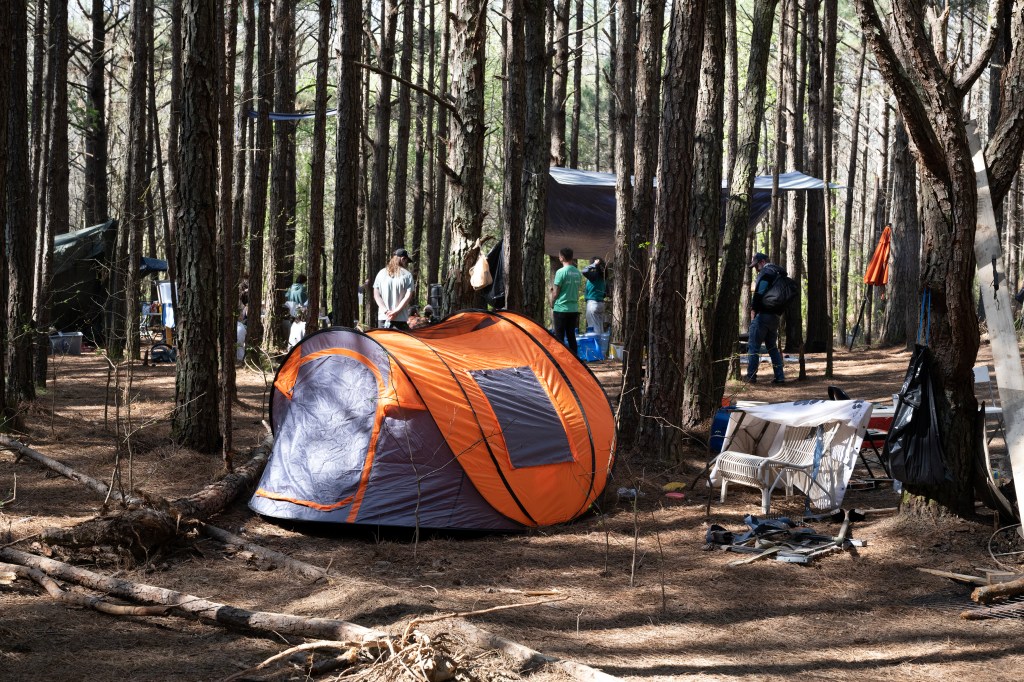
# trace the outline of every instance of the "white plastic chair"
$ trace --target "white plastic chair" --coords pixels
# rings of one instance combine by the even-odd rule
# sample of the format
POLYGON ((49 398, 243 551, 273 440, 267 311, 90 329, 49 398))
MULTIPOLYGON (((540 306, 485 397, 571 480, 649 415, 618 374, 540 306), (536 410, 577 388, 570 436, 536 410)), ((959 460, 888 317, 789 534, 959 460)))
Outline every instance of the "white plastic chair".
MULTIPOLYGON (((1006 437, 1005 432, 1005 426, 1001 411, 1001 406, 998 399, 998 395, 987 365, 978 365, 973 368, 973 372, 975 389, 975 395, 983 401, 989 406, 1000 409, 993 415, 998 423, 998 430, 1001 431, 1004 441, 1006 437), (987 396, 979 396, 980 390, 987 390, 987 396)), ((989 436, 986 428, 986 444, 990 444, 997 434, 995 431, 989 436)), ((987 409, 986 414, 992 414, 987 409)))
MULTIPOLYGON (((824 489, 814 478, 814 455, 818 444, 817 427, 807 427, 785 427, 782 441, 777 451, 767 457, 734 451, 724 451, 718 455, 715 466, 715 475, 721 478, 721 501, 725 502, 728 484, 734 483, 759 489, 762 494, 762 514, 769 514, 771 492, 781 481, 784 485, 787 497, 792 495, 794 474, 804 473, 812 484, 824 489)), ((830 451, 833 438, 841 425, 837 421, 823 426, 821 446, 822 457, 827 457, 830 451)))

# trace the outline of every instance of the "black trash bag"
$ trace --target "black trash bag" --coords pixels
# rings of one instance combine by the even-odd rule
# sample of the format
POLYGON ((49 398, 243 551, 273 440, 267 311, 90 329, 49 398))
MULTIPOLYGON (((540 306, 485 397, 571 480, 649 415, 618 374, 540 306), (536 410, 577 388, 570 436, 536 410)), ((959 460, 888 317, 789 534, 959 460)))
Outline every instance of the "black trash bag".
POLYGON ((944 463, 931 374, 931 357, 927 347, 916 345, 898 399, 893 421, 885 442, 884 455, 889 462, 893 478, 906 484, 917 485, 938 485, 952 478, 944 463))

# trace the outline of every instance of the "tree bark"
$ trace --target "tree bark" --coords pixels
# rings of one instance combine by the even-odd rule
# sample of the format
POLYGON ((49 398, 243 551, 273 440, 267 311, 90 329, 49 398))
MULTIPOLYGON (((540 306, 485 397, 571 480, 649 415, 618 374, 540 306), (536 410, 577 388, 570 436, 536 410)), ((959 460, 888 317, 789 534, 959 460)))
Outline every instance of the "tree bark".
POLYGON ((216 6, 199 0, 185 0, 183 7, 183 75, 182 114, 179 151, 180 157, 177 258, 179 287, 176 327, 179 352, 176 368, 176 406, 172 427, 176 442, 201 452, 217 452, 219 444, 219 422, 217 368, 217 308, 209 298, 219 281, 214 254, 217 223, 217 104, 220 99, 217 74, 217 52, 221 47, 216 41, 216 6))
POLYGON ((274 87, 272 64, 271 25, 271 0, 257 0, 257 90, 256 105, 257 117, 255 125, 252 168, 246 196, 249 236, 248 271, 248 302, 246 343, 248 356, 256 357, 254 349, 258 349, 263 339, 264 236, 266 223, 267 191, 272 132, 270 117, 274 87))
POLYGON ((523 176, 523 261, 521 274, 522 298, 519 311, 536 322, 543 324, 545 313, 545 243, 548 172, 550 152, 544 92, 546 63, 546 47, 544 37, 544 0, 524 0, 524 80, 525 120, 523 176))
MULTIPOLYGON (((804 145, 803 80, 799 78, 798 53, 797 49, 801 42, 800 12, 796 0, 788 3, 786 18, 790 40, 787 52, 786 78, 788 84, 785 90, 787 142, 786 165, 787 170, 807 170, 803 160, 804 145)), ((806 197, 804 192, 791 192, 787 198, 786 223, 786 253, 785 266, 790 277, 802 284, 804 272, 802 253, 804 246, 804 225, 806 197)), ((803 314, 784 314, 785 338, 784 351, 789 352, 801 351, 803 346, 803 314)), ((790 311, 802 310, 803 286, 790 311)))
POLYGON ((889 264, 889 282, 886 288, 886 300, 885 314, 879 340, 884 345, 900 345, 911 351, 916 341, 919 305, 921 228, 918 219, 917 184, 916 162, 913 155, 905 125, 900 117, 895 128, 893 151, 893 192, 892 241, 889 264))
MULTIPOLYGON (((431 142, 433 99, 426 97, 422 91, 418 91, 416 97, 415 142, 412 232, 412 253, 417 256, 413 268, 414 281, 421 290, 425 254, 423 250, 426 227, 428 202, 427 190, 433 177, 427 173, 428 161, 428 151, 432 146, 431 142)), ((433 34, 426 24, 426 10, 425 3, 420 3, 418 13, 418 47, 416 84, 420 89, 432 83, 433 62, 430 63, 431 77, 426 76, 426 66, 427 38, 433 34)), ((425 291, 429 296, 429 286, 425 291)), ((432 54, 433 48, 432 43, 430 49, 432 54)))
POLYGON ((550 95, 551 111, 551 166, 565 167, 567 158, 566 147, 566 135, 567 123, 566 106, 568 83, 568 34, 571 0, 553 0, 551 7, 553 14, 553 55, 551 67, 552 78, 550 95))
POLYGON ((327 90, 328 86, 330 26, 332 10, 330 0, 319 0, 319 16, 316 73, 316 92, 314 108, 314 125, 311 155, 309 225, 308 282, 309 311, 307 317, 307 332, 319 328, 322 293, 321 262, 324 249, 324 201, 325 179, 327 90))
MULTIPOLYGON (((808 192, 807 197, 807 221, 806 228, 807 270, 806 347, 809 352, 823 352, 831 332, 827 325, 826 288, 830 283, 822 278, 825 271, 826 246, 825 241, 825 215, 824 192, 808 192)), ((807 0, 805 12, 806 19, 807 105, 807 137, 804 142, 807 153, 807 171, 812 177, 823 177, 824 162, 823 133, 821 101, 822 81, 819 13, 821 0, 807 0)))
POLYGON ((108 215, 106 96, 105 98, 106 36, 104 4, 103 0, 92 0, 90 22, 92 28, 89 66, 87 77, 88 116, 85 134, 85 165, 83 195, 85 227, 105 222, 108 215))
POLYGON ((716 407, 712 385, 712 340, 714 325, 714 300, 717 288, 717 256, 720 244, 721 191, 722 181, 722 130, 724 114, 725 52, 725 8, 721 2, 708 2, 706 11, 704 43, 695 134, 694 175, 687 240, 687 279, 684 317, 687 321, 682 360, 684 392, 681 425, 684 430, 697 430, 713 417, 716 407))
POLYGON ((504 48, 505 79, 503 89, 504 156, 506 165, 503 180, 503 262, 505 270, 505 308, 518 309, 523 299, 523 281, 518 275, 523 269, 523 173, 525 114, 522 97, 524 89, 524 39, 523 0, 505 0, 504 5, 507 17, 504 48))
POLYGON ((354 64, 360 58, 362 36, 361 9, 358 3, 342 2, 338 4, 337 27, 338 34, 337 73, 337 91, 338 127, 335 151, 335 198, 333 224, 334 251, 332 289, 332 322, 337 325, 351 325, 359 318, 357 292, 360 275, 359 221, 358 223, 360 143, 362 107, 360 68, 354 64))
MULTIPOLYGON (((391 147, 392 78, 381 77, 374 109, 375 130, 372 143, 373 153, 370 192, 367 204, 368 226, 368 277, 372 277, 376 268, 382 267, 392 250, 403 245, 395 242, 395 235, 388 231, 389 168, 391 147)), ((377 61, 381 70, 387 73, 393 72, 398 9, 396 0, 384 0, 381 4, 381 33, 377 61)))
MULTIPOLYGON (((264 290, 264 345, 269 349, 283 348, 287 340, 283 324, 284 291, 290 286, 293 275, 294 253, 294 237, 289 241, 289 232, 294 235, 295 207, 290 195, 295 171, 294 135, 296 123, 289 121, 275 121, 273 125, 269 209, 269 225, 266 244, 266 268, 264 290)), ((275 2, 273 11, 274 57, 274 90, 273 107, 275 112, 291 112, 294 108, 295 88, 294 63, 295 9, 290 2, 275 2)))
POLYGON ((647 370, 644 385, 643 417, 638 445, 644 452, 655 453, 665 460, 678 462, 682 455, 683 434, 680 425, 683 402, 683 350, 687 326, 676 313, 686 300, 687 270, 691 196, 693 190, 694 170, 692 151, 695 139, 694 132, 699 89, 690 84, 699 82, 704 39, 705 0, 673 4, 669 43, 667 47, 657 195, 657 211, 653 228, 647 370))
POLYGON ((237 333, 234 321, 241 318, 241 303, 239 293, 242 286, 248 286, 245 273, 244 246, 247 240, 244 225, 248 222, 245 203, 246 195, 246 179, 249 168, 247 163, 251 154, 249 147, 250 142, 251 118, 248 113, 254 107, 252 82, 256 34, 255 0, 243 0, 241 7, 244 14, 245 35, 243 49, 241 92, 237 107, 235 122, 235 157, 233 167, 234 176, 232 218, 232 258, 235 265, 235 289, 224 292, 224 296, 229 296, 232 308, 231 322, 232 332, 237 333))
POLYGON ((6 404, 14 412, 20 403, 35 399, 35 389, 32 376, 33 362, 32 292, 34 267, 33 248, 36 228, 33 209, 35 205, 31 184, 32 171, 29 160, 28 129, 27 72, 23 65, 27 63, 27 0, 13 0, 10 5, 9 32, 9 91, 5 98, 7 123, 0 131, 8 130, 5 152, 1 156, 6 159, 6 186, 0 193, 6 208, 6 219, 0 221, 4 234, 6 273, 0 273, 0 282, 9 287, 6 295, 0 297, 0 307, 6 307, 6 320, 3 326, 8 343, 0 343, 0 363, 5 363, 5 368, 0 367, 0 375, 6 374, 6 404))
POLYGON ((857 11, 868 43, 874 52, 879 69, 894 94, 920 164, 922 185, 927 198, 924 225, 925 268, 922 279, 924 287, 931 292, 931 343, 935 359, 934 381, 940 434, 951 481, 936 487, 906 486, 909 492, 932 500, 957 514, 973 514, 972 468, 978 446, 973 427, 977 407, 970 374, 978 349, 977 317, 972 294, 975 271, 974 239, 977 217, 977 195, 976 180, 961 111, 965 90, 944 63, 944 44, 937 52, 936 45, 944 36, 932 36, 922 6, 894 4, 892 28, 897 34, 902 53, 898 55, 882 24, 872 0, 856 0, 857 11))
MULTIPOLYGON (((124 356, 130 359, 138 358, 139 350, 138 330, 140 315, 138 302, 140 285, 139 264, 142 254, 141 249, 147 211, 146 196, 149 184, 146 175, 146 144, 148 59, 149 51, 147 41, 151 19, 151 8, 149 0, 133 0, 131 11, 131 41, 132 61, 128 94, 127 141, 127 160, 116 261, 113 275, 114 289, 113 294, 121 304, 114 309, 121 312, 115 320, 114 343, 124 342, 124 356)), ((115 346, 115 354, 121 351, 115 346)))
POLYGON ((714 404, 719 403, 723 395, 729 360, 733 355, 738 336, 738 310, 743 277, 747 264, 745 260, 747 239, 750 232, 748 224, 750 201, 757 164, 757 148, 762 120, 766 86, 769 50, 777 0, 756 0, 754 7, 753 33, 751 37, 747 79, 739 112, 737 153, 734 162, 730 195, 726 211, 726 225, 723 242, 718 294, 716 298, 715 317, 716 324, 713 333, 713 375, 714 404))
POLYGON ((238 286, 238 263, 233 232, 232 199, 234 164, 233 133, 235 67, 237 46, 238 2, 228 4, 226 17, 222 12, 218 14, 218 20, 223 20, 223 38, 219 45, 222 49, 220 88, 221 94, 219 121, 219 186, 218 265, 221 275, 220 306, 220 400, 221 422, 220 427, 222 456, 227 471, 232 468, 233 441, 232 436, 232 408, 236 393, 235 363, 236 329, 236 293, 238 286))
MULTIPOLYGON (((650 99, 645 98, 640 112, 648 125, 638 127, 645 136, 641 150, 647 177, 642 181, 638 177, 635 187, 632 179, 637 169, 635 132, 638 76, 643 78, 647 97, 660 90, 657 81, 659 74, 660 46, 655 50, 652 33, 643 33, 646 50, 638 54, 636 42, 632 39, 617 41, 614 55, 615 115, 612 121, 614 166, 616 174, 616 204, 615 263, 619 265, 615 284, 612 289, 612 338, 623 343, 625 354, 622 360, 623 379, 616 419, 616 443, 623 453, 632 453, 637 437, 642 402, 643 350, 647 329, 646 318, 638 315, 647 311, 650 258, 647 248, 650 238, 654 201, 650 173, 656 162, 656 141, 650 130, 656 125, 650 99), (640 75, 636 72, 638 57, 645 59, 640 75), (634 193, 643 191, 643 201, 635 201, 634 193), (641 214, 641 221, 635 220, 634 210, 641 214)), ((616 0, 616 30, 628 37, 636 34, 636 4, 634 0, 616 0)), ((648 21, 653 20, 653 5, 646 4, 648 21)))
MULTIPOLYGON (((8 185, 9 167, 18 162, 9 157, 8 149, 9 145, 8 123, 9 111, 6 105, 0 109, 0 225, 5 230, 0 248, 0 431, 7 431, 9 427, 8 422, 13 415, 7 408, 6 387, 6 368, 9 351, 7 342, 8 300, 7 254, 8 204, 9 200, 8 185)), ((22 43, 16 39, 5 42, 0 50, 0 97, 5 102, 10 102, 13 58, 21 51, 14 42, 22 43)), ((13 2, 0 7, 0 24, 11 32, 20 22, 13 12, 24 8, 14 6, 13 2)), ((25 35, 26 31, 22 29, 21 36, 25 35)), ((25 93, 25 87, 20 92, 25 93)))
POLYGON ((50 84, 48 137, 49 145, 45 167, 46 198, 45 225, 38 268, 40 278, 37 293, 37 329, 42 331, 36 351, 35 378, 37 386, 46 386, 49 344, 46 333, 50 325, 52 310, 52 254, 55 235, 67 233, 69 226, 69 185, 67 68, 68 56, 68 19, 66 3, 52 1, 49 19, 49 53, 47 75, 50 84))
POLYGON ((580 125, 582 106, 582 74, 583 52, 583 27, 584 5, 583 0, 576 0, 575 15, 576 19, 573 37, 574 41, 572 115, 570 127, 568 152, 570 168, 579 168, 579 147, 580 125))
POLYGON ((594 94, 594 117, 593 121, 594 133, 594 169, 599 172, 603 169, 602 160, 601 115, 601 84, 603 69, 599 39, 598 0, 592 0, 592 10, 594 22, 593 29, 593 37, 595 61, 594 94))
POLYGON ((456 0, 449 18, 451 34, 451 84, 450 97, 459 116, 451 126, 448 146, 447 193, 445 221, 451 231, 451 256, 446 277, 444 314, 466 308, 476 307, 477 295, 469 281, 469 271, 479 254, 483 217, 484 137, 485 132, 484 83, 486 4, 485 0, 456 0))
POLYGON ((391 242, 395 247, 407 245, 407 218, 408 176, 411 109, 411 91, 408 84, 411 80, 412 68, 412 53, 415 36, 413 25, 413 0, 402 0, 402 47, 399 62, 399 74, 402 79, 398 87, 398 109, 395 150, 394 190, 391 205, 391 242))
MULTIPOLYGON (((441 282, 441 253, 445 227, 444 223, 447 181, 445 171, 447 160, 447 146, 445 142, 449 135, 448 126, 448 111, 446 107, 437 107, 437 127, 434 135, 435 151, 433 197, 431 212, 431 219, 427 233, 428 266, 427 273, 428 284, 441 282)), ((441 51, 438 70, 437 87, 446 87, 449 80, 449 24, 447 18, 449 14, 450 0, 443 0, 441 13, 443 26, 441 51)))
POLYGON ((850 245, 851 241, 855 186, 860 137, 861 108, 866 57, 866 48, 860 51, 854 110, 852 115, 845 199, 843 227, 838 249, 839 271, 838 334, 840 339, 845 341, 847 337, 847 319, 849 308, 850 260, 850 245))

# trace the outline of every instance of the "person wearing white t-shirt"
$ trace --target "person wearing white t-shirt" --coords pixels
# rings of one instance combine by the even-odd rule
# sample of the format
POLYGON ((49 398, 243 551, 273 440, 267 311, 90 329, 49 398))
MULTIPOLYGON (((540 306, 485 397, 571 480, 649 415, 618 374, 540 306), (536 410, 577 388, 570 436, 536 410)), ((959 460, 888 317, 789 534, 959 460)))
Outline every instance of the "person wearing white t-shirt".
POLYGON ((406 249, 398 248, 394 252, 386 267, 378 272, 373 284, 373 295, 378 307, 378 327, 408 330, 409 305, 413 292, 413 276, 405 266, 414 261, 406 249))

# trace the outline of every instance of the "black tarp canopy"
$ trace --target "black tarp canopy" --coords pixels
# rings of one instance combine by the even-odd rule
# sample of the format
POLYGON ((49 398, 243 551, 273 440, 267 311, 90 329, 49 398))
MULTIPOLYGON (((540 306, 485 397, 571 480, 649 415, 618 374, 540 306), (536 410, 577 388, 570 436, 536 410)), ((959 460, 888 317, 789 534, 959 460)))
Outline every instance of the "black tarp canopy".
MULTIPOLYGON (((106 222, 57 236, 54 240, 52 290, 52 326, 60 332, 82 331, 89 339, 103 338, 103 314, 109 295, 108 289, 109 275, 114 258, 118 223, 113 219, 106 222)), ((142 258, 140 262, 140 276, 168 270, 166 261, 152 258, 142 258)))
MULTIPOLYGON (((545 248, 547 255, 556 256, 562 247, 572 248, 578 258, 601 257, 610 262, 614 251, 615 213, 615 174, 554 167, 549 170, 545 248)), ((753 227, 770 209, 773 175, 756 176, 748 223, 753 227)), ((825 184, 822 180, 794 171, 779 175, 779 191, 817 190, 824 189, 825 184)), ((722 195, 723 203, 728 196, 728 188, 723 184, 722 195)))

